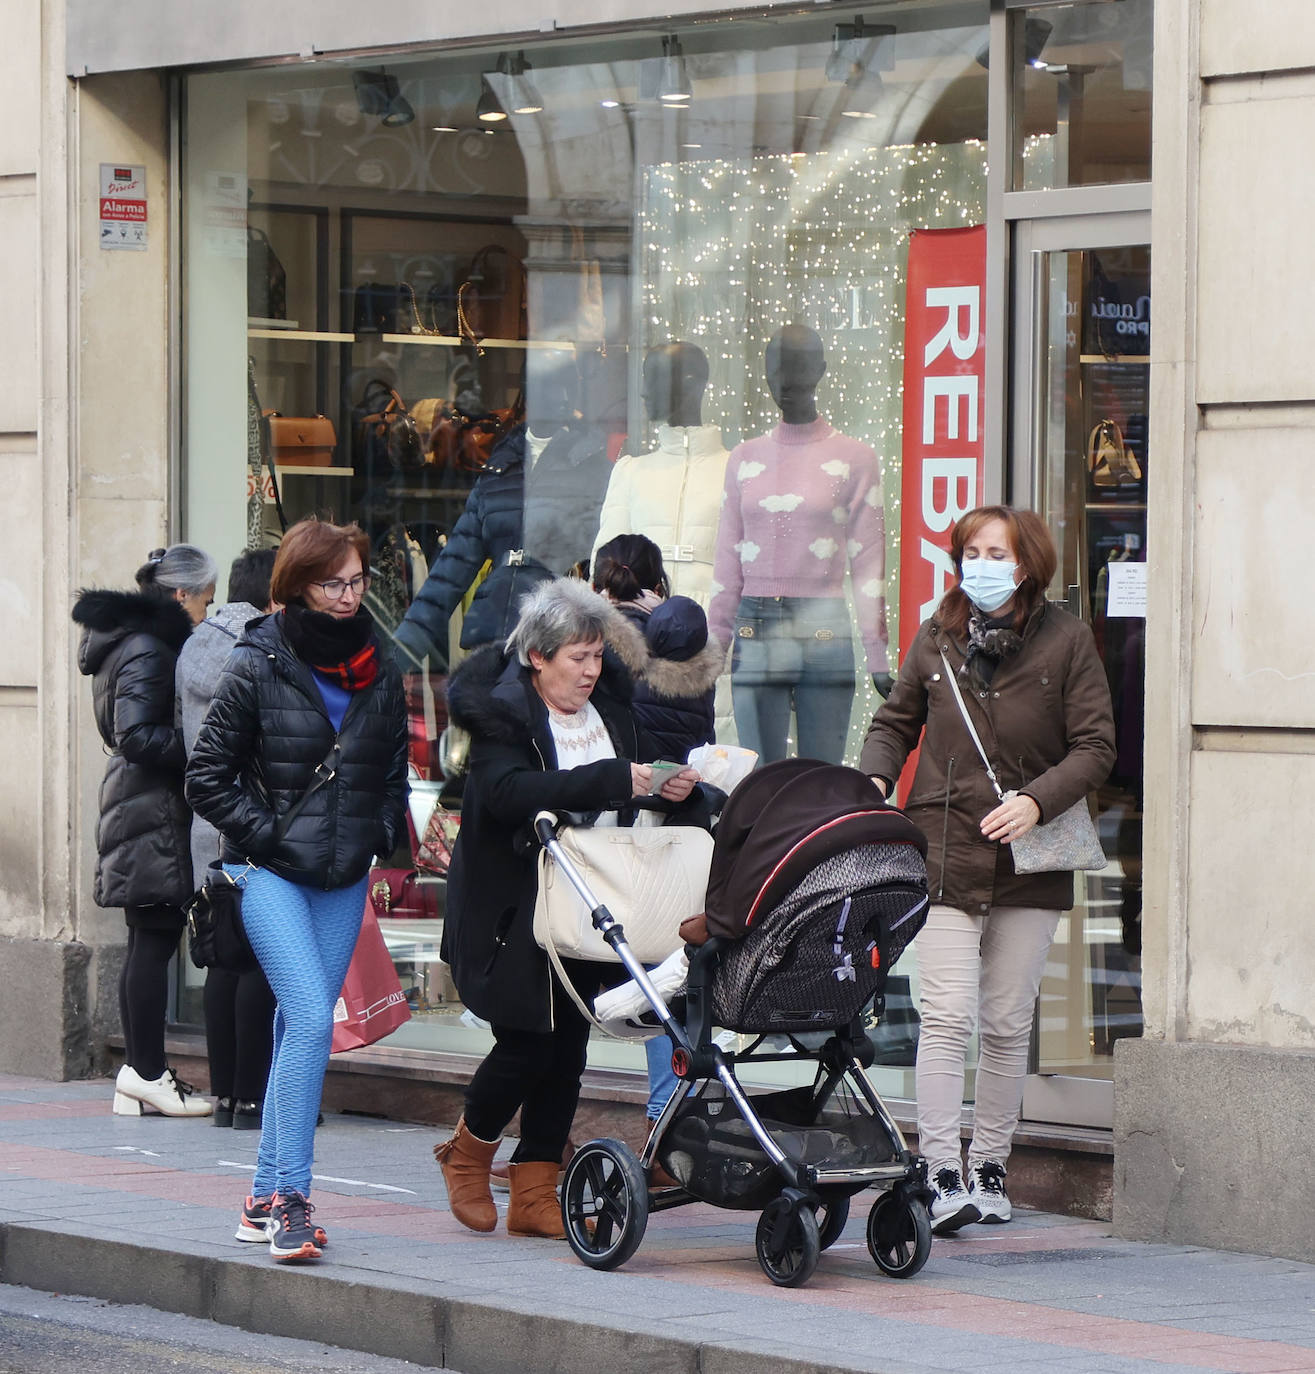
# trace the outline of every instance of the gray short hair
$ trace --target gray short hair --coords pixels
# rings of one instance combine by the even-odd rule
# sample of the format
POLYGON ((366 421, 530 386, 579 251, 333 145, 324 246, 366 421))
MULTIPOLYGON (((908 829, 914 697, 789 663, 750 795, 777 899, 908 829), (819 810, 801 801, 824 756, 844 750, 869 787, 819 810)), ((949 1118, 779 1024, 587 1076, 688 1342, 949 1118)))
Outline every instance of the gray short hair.
POLYGON ((137 585, 143 590, 158 589, 168 592, 180 590, 191 595, 212 589, 217 584, 218 570, 215 560, 199 547, 188 544, 175 544, 167 548, 154 550, 136 574, 137 585))
POLYGON ((562 646, 579 642, 592 643, 603 639, 611 616, 615 614, 607 601, 584 582, 574 578, 559 578, 538 584, 520 603, 518 623, 506 642, 506 652, 515 654, 523 666, 530 666, 529 653, 533 651, 550 660, 562 646))

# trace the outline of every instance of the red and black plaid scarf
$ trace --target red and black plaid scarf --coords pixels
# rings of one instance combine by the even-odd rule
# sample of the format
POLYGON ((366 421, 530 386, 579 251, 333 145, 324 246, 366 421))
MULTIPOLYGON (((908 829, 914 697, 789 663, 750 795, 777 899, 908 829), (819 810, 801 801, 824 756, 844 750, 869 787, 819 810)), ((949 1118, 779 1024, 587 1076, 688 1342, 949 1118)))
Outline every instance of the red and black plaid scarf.
POLYGON ((329 678, 349 692, 361 691, 375 681, 379 669, 379 651, 372 634, 372 620, 363 608, 350 618, 338 618, 291 602, 283 613, 285 634, 294 652, 315 671, 329 678))

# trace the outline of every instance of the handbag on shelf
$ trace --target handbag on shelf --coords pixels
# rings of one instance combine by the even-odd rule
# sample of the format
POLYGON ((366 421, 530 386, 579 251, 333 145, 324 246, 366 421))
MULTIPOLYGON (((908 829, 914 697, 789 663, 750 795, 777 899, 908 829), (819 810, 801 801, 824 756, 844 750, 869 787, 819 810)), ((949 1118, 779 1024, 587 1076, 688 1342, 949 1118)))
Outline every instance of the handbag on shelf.
POLYGON ((215 968, 235 973, 253 971, 258 965, 246 936, 241 916, 242 885, 225 871, 217 859, 209 865, 201 887, 186 906, 189 957, 196 968, 215 968))
MULTIPOLYGON (((221 861, 216 860, 209 865, 200 888, 184 906, 187 923, 189 956, 197 968, 217 967, 232 972, 245 972, 255 968, 257 963, 246 936, 241 914, 245 872, 235 879, 224 870, 221 861)), ((340 747, 336 742, 315 769, 312 783, 275 823, 275 844, 279 843, 314 794, 335 776, 340 747)), ((248 859, 246 873, 258 866, 248 859)))
POLYGON ((405 321, 406 306, 404 289, 397 285, 374 282, 358 284, 353 293, 352 331, 357 334, 409 332, 409 321, 405 321))
POLYGON ((287 315, 286 271, 275 252, 267 234, 258 228, 247 227, 247 313, 249 317, 261 319, 285 320, 287 315))
POLYGON ((359 935, 340 995, 334 1008, 331 1054, 364 1047, 381 1040, 410 1019, 411 1012, 371 902, 367 896, 359 935))
POLYGON ((332 421, 322 414, 305 417, 287 417, 276 411, 266 411, 265 416, 269 424, 271 450, 275 463, 286 466, 331 466, 337 441, 336 432, 332 421))
POLYGON ((490 244, 477 253, 457 291, 457 322, 459 336, 483 355, 483 341, 488 338, 518 340, 526 338, 526 272, 520 260, 500 245, 490 244))
MULTIPOLYGON (((594 895, 624 927, 627 943, 643 964, 659 964, 680 947, 679 924, 703 910, 713 846, 711 834, 695 826, 668 825, 660 827, 564 827, 557 836, 563 851, 585 880, 594 895)), ((594 926, 588 907, 545 849, 538 858, 538 886, 533 922, 534 938, 555 963, 566 958, 615 963, 618 957, 594 926)))
POLYGON ((470 415, 455 402, 445 403, 435 413, 426 448, 429 461, 435 466, 458 472, 477 473, 484 468, 499 437, 524 418, 523 396, 518 395, 512 406, 470 415))
POLYGON ((415 421, 398 392, 379 379, 367 384, 361 408, 364 412, 358 420, 358 433, 366 462, 397 471, 416 471, 424 465, 423 447, 415 421))
POLYGON ((418 872, 414 869, 373 868, 370 873, 367 895, 377 919, 438 919, 437 897, 430 888, 420 882, 418 872))
MULTIPOLYGON (((1083 798, 1049 821, 1035 826, 1025 834, 1010 843, 1015 870, 1017 874, 1104 869, 1107 863, 1086 799, 1083 798)), ((969 715, 953 669, 943 651, 941 655, 947 677, 961 715, 980 756, 997 797, 1003 802, 1017 793, 1003 791, 976 729, 969 715)))
POLYGON ((1094 486, 1102 489, 1136 486, 1142 481, 1143 472, 1133 452, 1127 446, 1121 428, 1113 419, 1105 418, 1098 421, 1090 431, 1087 448, 1088 468, 1094 486))

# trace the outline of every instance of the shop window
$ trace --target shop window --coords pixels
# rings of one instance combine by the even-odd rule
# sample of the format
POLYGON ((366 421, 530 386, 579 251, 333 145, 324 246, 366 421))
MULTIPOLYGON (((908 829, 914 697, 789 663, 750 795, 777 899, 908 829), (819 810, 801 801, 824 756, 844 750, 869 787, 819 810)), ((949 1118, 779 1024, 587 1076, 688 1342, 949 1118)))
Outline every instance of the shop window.
MULTIPOLYGON (((381 859, 383 926, 416 1015, 393 1042, 479 1052, 488 1046, 438 956, 445 897, 440 863, 406 882, 438 804, 459 821, 458 743, 445 733, 444 676, 490 628, 471 609, 483 581, 507 563, 586 571, 598 540, 624 531, 650 534, 662 549, 673 590, 701 601, 733 659, 716 701, 719 740, 732 744, 746 732, 731 685, 776 692, 781 711, 753 740, 765 756, 805 751, 853 763, 898 639, 901 404, 905 275, 910 231, 983 223, 986 175, 986 2, 889 5, 870 15, 777 16, 525 48, 202 74, 187 78, 184 145, 185 531, 223 563, 244 546, 278 542, 283 524, 311 513, 362 524, 374 548, 370 611, 406 654, 412 725, 412 845, 381 859), (756 476, 737 446, 774 434, 785 420, 789 439, 840 447, 779 491, 755 492, 731 542, 722 503, 756 476), (518 465, 528 467, 500 533, 476 520, 481 492, 518 465), (768 380, 765 355, 785 330, 788 353, 815 356, 817 375, 768 380), (415 612, 416 595, 436 575, 447 588, 434 615, 415 612), (720 545, 724 566, 744 583, 719 601, 713 573, 720 545)), ((910 959, 896 980, 880 1058, 907 1076, 894 1089, 908 1096, 916 1029, 910 959)), ((594 1063, 641 1066, 635 1045, 598 1044, 594 1063)))

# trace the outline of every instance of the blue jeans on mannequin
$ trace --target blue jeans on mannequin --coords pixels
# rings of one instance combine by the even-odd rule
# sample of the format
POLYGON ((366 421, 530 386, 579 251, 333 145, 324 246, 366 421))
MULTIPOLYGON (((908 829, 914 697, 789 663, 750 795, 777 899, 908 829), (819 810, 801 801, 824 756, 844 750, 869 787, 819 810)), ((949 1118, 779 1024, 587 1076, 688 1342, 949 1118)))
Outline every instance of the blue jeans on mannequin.
POLYGON ((757 752, 764 763, 786 758, 792 707, 796 723, 795 739, 797 755, 840 764, 843 759, 856 687, 854 651, 850 618, 844 598, 798 597, 743 597, 737 609, 731 679, 735 719, 739 745, 757 752))
MULTIPOLYGON (((273 1054, 264 1101, 257 1168, 252 1190, 255 1198, 292 1192, 310 1195, 315 1126, 332 1039, 333 1013, 359 935, 368 877, 344 888, 326 892, 290 882, 266 870, 257 868, 245 873, 242 912, 245 931, 278 1003, 273 1024, 273 1054)), ((225 865, 225 870, 238 879, 245 871, 244 865, 225 865)))

